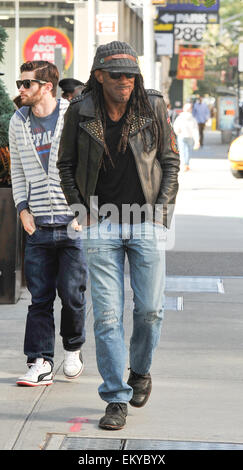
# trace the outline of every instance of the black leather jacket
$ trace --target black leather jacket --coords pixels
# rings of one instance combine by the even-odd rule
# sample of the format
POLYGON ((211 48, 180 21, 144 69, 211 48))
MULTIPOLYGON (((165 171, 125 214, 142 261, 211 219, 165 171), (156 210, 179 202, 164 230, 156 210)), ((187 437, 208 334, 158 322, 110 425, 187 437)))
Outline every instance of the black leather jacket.
MULTIPOLYGON (((63 192, 69 205, 82 203, 89 209, 90 197, 94 195, 101 161, 104 152, 103 137, 103 130, 101 122, 95 118, 95 111, 91 93, 76 98, 72 101, 65 115, 64 127, 61 138, 57 166, 59 170, 63 192)), ((134 115, 130 131, 129 144, 134 156, 146 202, 156 208, 156 219, 169 228, 178 189, 178 174, 180 162, 175 135, 170 122, 162 95, 154 90, 147 90, 150 102, 161 124, 163 131, 164 146, 163 153, 154 148, 147 152, 144 151, 142 140, 138 125, 138 118, 134 115)), ((151 126, 151 119, 143 118, 142 127, 149 130, 151 126)))

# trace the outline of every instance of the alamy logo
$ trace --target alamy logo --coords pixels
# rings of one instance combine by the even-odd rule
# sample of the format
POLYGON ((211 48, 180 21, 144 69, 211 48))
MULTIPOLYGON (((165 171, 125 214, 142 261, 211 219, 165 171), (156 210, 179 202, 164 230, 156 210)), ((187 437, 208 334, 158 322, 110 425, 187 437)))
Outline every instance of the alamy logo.
POLYGON ((141 206, 137 204, 123 204, 121 210, 114 204, 105 204, 99 207, 97 196, 90 196, 90 210, 87 210, 86 206, 82 204, 74 204, 70 206, 75 216, 75 223, 70 222, 68 226, 68 236, 72 239, 82 238, 83 239, 115 239, 120 238, 127 239, 131 238, 136 239, 145 239, 152 240, 156 239, 163 249, 173 249, 175 240, 175 229, 174 220, 172 216, 174 209, 174 205, 167 205, 165 212, 165 207, 161 204, 152 205, 148 204, 141 206), (172 219, 169 230, 165 226, 165 220, 172 219))

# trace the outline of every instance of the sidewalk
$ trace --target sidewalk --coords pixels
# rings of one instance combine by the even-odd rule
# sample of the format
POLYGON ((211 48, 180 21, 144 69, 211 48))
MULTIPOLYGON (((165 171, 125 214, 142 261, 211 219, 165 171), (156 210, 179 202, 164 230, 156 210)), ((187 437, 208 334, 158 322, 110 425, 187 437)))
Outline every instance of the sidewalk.
MULTIPOLYGON (((129 414, 126 427, 121 431, 113 432, 104 431, 98 428, 98 420, 104 414, 105 403, 100 400, 97 391, 100 380, 96 367, 94 342, 92 328, 92 312, 90 307, 87 322, 87 340, 84 349, 85 369, 81 377, 73 381, 67 380, 62 373, 62 363, 63 357, 61 340, 58 334, 59 319, 58 312, 59 301, 56 301, 56 325, 57 331, 55 369, 55 379, 53 386, 32 388, 16 387, 15 380, 25 369, 25 359, 22 353, 22 346, 24 331, 25 315, 29 298, 28 293, 24 290, 20 300, 16 305, 0 306, 0 334, 1 346, 0 361, 1 387, 0 410, 1 427, 0 434, 0 449, 29 450, 69 448, 67 449, 112 449, 124 439, 135 450, 139 444, 144 449, 192 447, 202 448, 202 442, 209 443, 210 448, 217 448, 219 443, 224 443, 223 449, 230 443, 240 444, 243 450, 243 416, 241 411, 243 406, 243 383, 242 374, 243 344, 242 340, 243 278, 233 279, 228 278, 223 280, 224 293, 217 292, 184 292, 184 307, 183 311, 171 310, 166 311, 161 342, 155 357, 152 370, 153 390, 148 404, 142 409, 129 408, 129 414)), ((127 299, 125 321, 128 342, 130 326, 129 318, 132 300, 127 278, 127 299)), ((166 293, 175 296, 179 293, 166 293)))
POLYGON ((205 145, 197 151, 194 151, 190 162, 191 171, 186 172, 180 171, 179 182, 179 190, 175 207, 176 219, 176 242, 173 251, 168 251, 167 256, 168 274, 182 275, 231 276, 243 276, 243 209, 241 204, 243 187, 243 179, 235 179, 231 173, 230 166, 227 156, 228 144, 221 144, 221 136, 220 131, 214 131, 206 130, 205 135, 205 145))
MULTIPOLYGON (((22 352, 27 308, 30 300, 28 292, 24 289, 17 305, 0 305, 0 450, 43 450, 138 449, 243 449, 243 318, 243 276, 228 276, 223 270, 200 274, 195 267, 193 273, 182 273, 180 259, 175 256, 173 260, 173 269, 168 266, 166 294, 167 305, 160 345, 155 355, 152 369, 153 389, 150 399, 143 409, 135 409, 130 406, 126 426, 123 430, 114 432, 101 430, 97 424, 107 405, 98 396, 97 389, 101 380, 97 370, 94 345, 92 308, 89 290, 87 294, 88 313, 86 326, 87 336, 83 351, 85 366, 84 372, 78 379, 71 381, 65 378, 62 372, 63 354, 61 339, 59 335, 60 310, 60 300, 55 301, 56 340, 54 382, 52 386, 31 388, 15 386, 16 378, 25 371, 25 357, 22 352)), ((126 273, 126 302, 124 320, 127 346, 131 332, 132 293, 129 284, 129 275, 126 273)))

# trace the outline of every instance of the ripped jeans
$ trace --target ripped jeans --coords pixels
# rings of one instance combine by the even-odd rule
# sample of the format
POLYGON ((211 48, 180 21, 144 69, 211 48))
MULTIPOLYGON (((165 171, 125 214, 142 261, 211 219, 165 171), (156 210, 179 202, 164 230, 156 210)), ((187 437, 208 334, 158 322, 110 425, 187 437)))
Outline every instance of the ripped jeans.
MULTIPOLYGON (((130 366, 133 371, 139 374, 145 374, 149 372, 152 362, 152 357, 160 338, 164 309, 165 267, 165 253, 164 244, 161 240, 163 233, 163 227, 149 222, 126 227, 110 223, 106 220, 100 224, 89 227, 83 231, 84 238, 83 243, 90 274, 94 319, 94 330, 96 346, 96 354, 98 369, 104 381, 99 388, 100 397, 107 402, 128 402, 132 397, 133 392, 131 387, 124 381, 123 376, 126 365, 127 353, 124 338, 123 318, 124 304, 124 278, 125 254, 127 254, 130 270, 130 282, 133 293, 134 308, 132 319, 133 323, 129 354, 130 366)), ((125 315, 132 315, 129 311, 125 315)))

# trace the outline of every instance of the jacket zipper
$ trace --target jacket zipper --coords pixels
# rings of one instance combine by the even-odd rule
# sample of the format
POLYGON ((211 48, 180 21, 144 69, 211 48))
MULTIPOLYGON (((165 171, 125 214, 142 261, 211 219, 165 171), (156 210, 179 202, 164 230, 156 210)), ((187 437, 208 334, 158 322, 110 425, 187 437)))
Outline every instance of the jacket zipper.
POLYGON ((46 174, 44 170, 37 152, 33 142, 33 141, 28 125, 26 120, 25 127, 27 129, 27 133, 31 142, 32 148, 34 152, 35 156, 41 167, 41 168, 45 174, 46 178, 47 178, 48 190, 49 201, 50 205, 51 213, 51 223, 55 222, 54 221, 53 207, 51 199, 50 188, 49 178, 48 174, 46 174))

